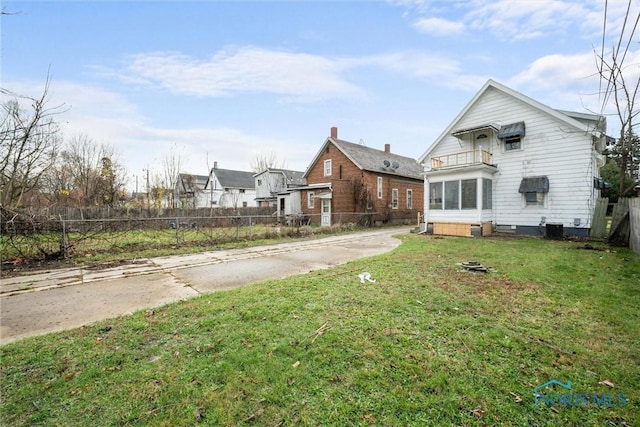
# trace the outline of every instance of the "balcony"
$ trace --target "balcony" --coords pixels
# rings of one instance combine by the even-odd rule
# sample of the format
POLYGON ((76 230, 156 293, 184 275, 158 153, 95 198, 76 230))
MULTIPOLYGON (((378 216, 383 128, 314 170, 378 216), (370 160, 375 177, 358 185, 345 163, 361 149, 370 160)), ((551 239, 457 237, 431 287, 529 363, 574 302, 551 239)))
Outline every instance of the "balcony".
POLYGON ((431 158, 431 169, 434 170, 441 170, 440 169, 483 164, 492 165, 492 155, 490 152, 483 150, 473 150, 469 151, 464 151, 431 158))

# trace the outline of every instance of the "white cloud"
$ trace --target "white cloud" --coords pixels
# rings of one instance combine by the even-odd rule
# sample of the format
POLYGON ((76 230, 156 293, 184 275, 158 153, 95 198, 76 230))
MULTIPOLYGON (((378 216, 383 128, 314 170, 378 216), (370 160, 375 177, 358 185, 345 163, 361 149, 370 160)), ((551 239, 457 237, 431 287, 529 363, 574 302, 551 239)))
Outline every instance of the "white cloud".
POLYGON ((200 60, 177 53, 159 53, 141 54, 133 56, 122 77, 131 81, 144 81, 148 84, 166 89, 175 94, 210 97, 218 97, 240 92, 249 93, 263 92, 304 99, 329 99, 362 96, 362 91, 341 76, 342 69, 338 61, 315 55, 269 50, 252 47, 244 47, 232 52, 222 51, 205 60, 200 60))
POLYGON ((440 36, 454 36, 462 34, 465 30, 465 26, 463 23, 451 21, 441 18, 433 17, 431 18, 424 18, 420 19, 413 24, 413 27, 422 33, 440 36))
POLYGON ((468 13, 466 17, 472 28, 479 30, 488 30, 500 38, 506 40, 522 40, 539 38, 566 32, 569 26, 579 20, 589 12, 585 3, 580 3, 556 0, 542 1, 526 1, 504 0, 503 1, 482 3, 480 7, 468 13))

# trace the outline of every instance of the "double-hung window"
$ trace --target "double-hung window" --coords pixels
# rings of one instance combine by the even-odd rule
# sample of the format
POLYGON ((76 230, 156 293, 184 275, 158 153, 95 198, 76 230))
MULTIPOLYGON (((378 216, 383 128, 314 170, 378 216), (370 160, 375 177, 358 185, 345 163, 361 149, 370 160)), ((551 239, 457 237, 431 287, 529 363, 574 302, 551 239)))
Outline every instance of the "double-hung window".
POLYGON ((330 159, 324 161, 324 176, 331 176, 332 174, 332 160, 330 159))
POLYGON ((398 193, 398 189, 394 188, 392 190, 392 197, 391 204, 393 209, 398 209, 398 199, 399 195, 398 193))

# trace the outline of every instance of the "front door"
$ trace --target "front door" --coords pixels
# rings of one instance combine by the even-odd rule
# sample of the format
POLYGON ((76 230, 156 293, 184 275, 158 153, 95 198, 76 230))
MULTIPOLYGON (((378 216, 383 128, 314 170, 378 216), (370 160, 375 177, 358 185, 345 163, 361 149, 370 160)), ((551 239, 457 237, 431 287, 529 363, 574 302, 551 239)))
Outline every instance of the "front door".
POLYGON ((331 224, 331 199, 321 199, 321 226, 330 226, 331 224))

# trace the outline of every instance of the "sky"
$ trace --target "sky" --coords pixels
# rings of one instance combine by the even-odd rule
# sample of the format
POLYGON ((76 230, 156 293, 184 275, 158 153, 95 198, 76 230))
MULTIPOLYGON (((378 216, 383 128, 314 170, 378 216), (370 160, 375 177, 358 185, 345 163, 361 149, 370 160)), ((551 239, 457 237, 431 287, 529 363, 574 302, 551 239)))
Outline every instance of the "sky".
MULTIPOLYGON (((392 153, 414 158, 421 156, 484 84, 490 78, 555 109, 612 114, 614 105, 603 105, 595 55, 602 52, 605 0, 431 1, 427 0, 201 1, 2 1, 1 36, 1 88, 38 99, 49 76, 49 106, 64 106, 58 116, 65 141, 81 135, 114 148, 118 161, 126 167, 129 189, 148 171, 159 175, 168 156, 179 156, 183 172, 205 176, 216 161, 219 168, 250 171, 257 158, 273 157, 286 169, 305 171, 334 126, 338 128, 338 138, 379 149, 390 143, 392 153)), ((629 1, 609 0, 606 11, 605 58, 620 36, 629 1)), ((640 27, 633 36, 625 61, 629 75, 640 73, 640 27)), ((640 0, 632 0, 629 30, 640 12, 640 0)), ((619 132, 616 116, 608 117, 609 135, 619 132)))

